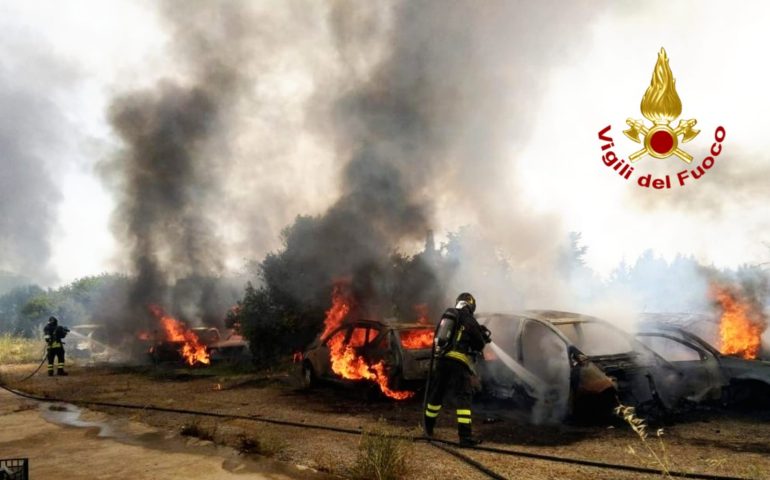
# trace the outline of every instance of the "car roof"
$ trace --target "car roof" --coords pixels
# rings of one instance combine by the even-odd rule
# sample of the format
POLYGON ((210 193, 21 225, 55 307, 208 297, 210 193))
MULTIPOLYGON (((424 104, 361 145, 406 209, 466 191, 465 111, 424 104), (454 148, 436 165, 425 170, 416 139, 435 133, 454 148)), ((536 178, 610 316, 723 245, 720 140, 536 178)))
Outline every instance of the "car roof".
POLYGON ((501 313, 479 314, 478 318, 509 317, 517 317, 521 319, 529 319, 551 324, 558 325, 575 323, 602 322, 598 318, 591 316, 577 313, 554 310, 526 310, 510 313, 501 313))
POLYGON ((367 325, 379 327, 390 328, 395 330, 416 329, 420 328, 427 329, 433 329, 435 326, 428 324, 424 324, 413 322, 400 322, 393 318, 382 320, 359 319, 355 320, 346 320, 339 326, 358 325, 367 325))

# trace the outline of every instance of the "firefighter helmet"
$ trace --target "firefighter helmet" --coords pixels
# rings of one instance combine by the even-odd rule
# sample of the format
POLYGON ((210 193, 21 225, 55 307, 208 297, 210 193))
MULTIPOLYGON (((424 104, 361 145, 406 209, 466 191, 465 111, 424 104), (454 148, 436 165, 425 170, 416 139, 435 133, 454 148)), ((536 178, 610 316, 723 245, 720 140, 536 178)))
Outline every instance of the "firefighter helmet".
POLYGON ((56 317, 52 316, 50 316, 48 320, 48 323, 52 325, 57 325, 58 321, 56 317))
POLYGON ((475 298, 471 294, 467 292, 463 292, 458 296, 456 300, 457 308, 461 308, 464 306, 468 306, 471 313, 474 313, 476 308, 476 303, 475 298))

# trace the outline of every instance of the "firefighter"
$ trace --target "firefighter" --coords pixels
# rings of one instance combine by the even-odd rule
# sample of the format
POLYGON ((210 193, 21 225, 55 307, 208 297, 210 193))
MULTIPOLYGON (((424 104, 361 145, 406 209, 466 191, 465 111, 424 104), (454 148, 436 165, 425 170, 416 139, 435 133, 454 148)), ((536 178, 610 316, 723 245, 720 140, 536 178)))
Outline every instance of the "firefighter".
POLYGON ((64 344, 63 339, 69 331, 66 327, 60 326, 59 327, 57 317, 51 316, 48 321, 48 323, 44 328, 44 336, 47 346, 48 375, 53 377, 54 371, 54 359, 58 359, 57 371, 57 375, 65 376, 69 374, 64 369, 64 344))
POLYGON ((449 391, 454 392, 459 439, 462 446, 475 446, 481 441, 472 437, 471 405, 475 372, 475 358, 491 340, 490 330, 479 324, 473 315, 476 307, 475 298, 469 293, 461 293, 457 298, 455 307, 447 309, 443 315, 437 328, 434 340, 434 357, 437 362, 435 371, 431 372, 427 387, 428 391, 424 414, 425 435, 432 436, 436 421, 440 411, 445 394, 449 391))

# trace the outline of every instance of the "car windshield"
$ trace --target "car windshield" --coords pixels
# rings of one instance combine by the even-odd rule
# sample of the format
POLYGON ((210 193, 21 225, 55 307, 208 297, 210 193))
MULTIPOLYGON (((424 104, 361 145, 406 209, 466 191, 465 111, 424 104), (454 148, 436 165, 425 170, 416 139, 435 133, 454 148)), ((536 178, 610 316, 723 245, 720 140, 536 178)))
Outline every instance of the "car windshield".
POLYGON ((596 356, 626 354, 633 350, 630 341, 619 332, 608 326, 598 322, 569 322, 571 323, 556 324, 553 326, 557 329, 574 345, 585 354, 589 356, 596 356))
POLYGON ((403 330, 399 332, 402 347, 406 349, 422 349, 431 348, 433 340, 434 332, 432 329, 411 329, 407 330, 403 330))

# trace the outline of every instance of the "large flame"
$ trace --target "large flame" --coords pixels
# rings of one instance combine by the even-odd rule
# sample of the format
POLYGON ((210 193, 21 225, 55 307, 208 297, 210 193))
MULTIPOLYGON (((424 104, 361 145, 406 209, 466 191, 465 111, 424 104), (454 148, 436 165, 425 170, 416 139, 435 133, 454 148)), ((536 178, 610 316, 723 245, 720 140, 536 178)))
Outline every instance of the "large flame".
POLYGON ((675 87, 675 80, 669 65, 669 61, 664 48, 661 48, 653 73, 650 85, 643 96, 641 103, 641 112, 647 119, 655 123, 668 124, 680 115, 682 110, 682 104, 675 87))
MULTIPOLYGON (((377 383, 383 394, 393 399, 402 400, 412 397, 415 392, 407 391, 396 391, 389 388, 385 364, 381 361, 371 365, 356 351, 356 346, 364 343, 365 339, 352 336, 346 345, 345 340, 345 329, 334 335, 327 343, 330 353, 331 368, 334 373, 344 378, 354 380, 368 380, 377 383)), ((326 313, 325 320, 325 327, 321 337, 325 338, 343 323, 353 306, 353 300, 345 282, 340 281, 335 284, 332 295, 332 305, 326 313)))
POLYGON ((405 330, 400 333, 402 348, 409 349, 426 349, 432 347, 434 336, 434 331, 430 329, 416 329, 412 330, 405 330))
POLYGON ((720 343, 719 348, 722 354, 739 356, 746 359, 757 359, 761 349, 761 336, 767 324, 760 309, 747 299, 740 295, 736 289, 714 284, 711 290, 712 296, 720 306, 722 311, 719 326, 720 343))
POLYGON ((197 363, 205 364, 206 365, 210 364, 210 358, 205 346, 200 341, 197 335, 192 331, 186 328, 184 324, 166 313, 163 308, 157 305, 149 305, 149 310, 158 320, 161 324, 166 341, 182 343, 179 352, 185 361, 191 366, 197 363))

